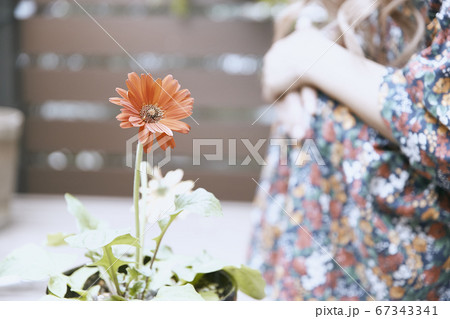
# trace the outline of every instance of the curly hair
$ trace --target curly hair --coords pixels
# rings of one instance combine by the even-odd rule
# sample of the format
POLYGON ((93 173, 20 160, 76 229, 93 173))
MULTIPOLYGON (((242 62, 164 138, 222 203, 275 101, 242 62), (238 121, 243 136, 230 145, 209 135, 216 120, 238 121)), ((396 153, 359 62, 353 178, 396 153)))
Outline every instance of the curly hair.
POLYGON ((399 67, 405 64, 421 43, 425 29, 425 22, 421 13, 414 5, 413 0, 302 0, 293 2, 280 17, 275 20, 275 40, 285 36, 292 28, 293 23, 306 12, 308 7, 315 5, 325 9, 328 17, 324 20, 314 25, 325 32, 329 38, 337 42, 354 53, 368 58, 385 65, 399 67), (388 29, 393 24, 397 26, 402 30, 403 42, 394 58, 388 57, 385 42, 388 37, 388 29), (368 23, 368 20, 377 19, 377 23, 368 23))

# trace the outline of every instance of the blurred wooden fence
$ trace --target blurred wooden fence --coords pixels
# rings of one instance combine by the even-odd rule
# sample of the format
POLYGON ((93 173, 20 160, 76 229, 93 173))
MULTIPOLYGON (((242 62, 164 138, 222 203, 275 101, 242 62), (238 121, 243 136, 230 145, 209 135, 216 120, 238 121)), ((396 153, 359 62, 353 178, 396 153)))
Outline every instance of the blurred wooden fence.
MULTIPOLYGON (((236 139, 237 165, 250 154, 239 139, 248 138, 254 145, 257 139, 268 137, 268 126, 252 124, 262 106, 258 72, 262 56, 269 46, 271 39, 271 26, 267 19, 260 21, 243 16, 239 10, 253 8, 239 1, 202 0, 188 1, 192 9, 186 14, 173 15, 164 1, 154 6, 155 1, 121 0, 106 1, 94 0, 77 0, 119 44, 152 74, 161 77, 169 73, 179 80, 183 88, 189 88, 195 98, 194 117, 199 125, 188 119, 192 129, 189 135, 176 134, 177 147, 172 153, 172 160, 163 170, 179 167, 185 169, 186 179, 199 179, 197 185, 215 192, 220 199, 251 200, 256 186, 251 179, 259 176, 260 166, 253 161, 247 166, 229 165, 228 156, 234 152, 228 148, 230 139, 236 139), (200 166, 192 165, 192 142, 193 138, 219 138, 224 140, 224 161, 207 161, 202 157, 200 166), (225 15, 234 11, 235 16, 225 15)), ((114 117, 120 109, 107 102, 109 97, 115 96, 114 87, 123 87, 128 72, 141 70, 111 38, 72 1, 37 0, 38 10, 34 16, 20 22, 20 54, 16 60, 21 69, 23 101, 27 106, 27 120, 25 130, 25 191, 36 193, 60 193, 67 192, 97 195, 132 195, 132 169, 125 166, 126 141, 136 133, 134 129, 121 130, 114 117)), ((212 153, 212 149, 204 146, 201 152, 212 153)), ((156 154, 163 155, 159 149, 156 154)))

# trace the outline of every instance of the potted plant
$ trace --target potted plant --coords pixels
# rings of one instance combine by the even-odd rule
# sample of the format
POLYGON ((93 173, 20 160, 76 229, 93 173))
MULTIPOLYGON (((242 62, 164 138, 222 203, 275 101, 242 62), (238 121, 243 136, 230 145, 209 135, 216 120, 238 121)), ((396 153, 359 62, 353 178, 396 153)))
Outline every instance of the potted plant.
POLYGON ((256 299, 263 299, 265 283, 259 272, 242 265, 238 267, 221 262, 205 252, 198 256, 184 256, 173 252, 171 248, 163 244, 163 239, 169 228, 181 215, 196 214, 207 217, 222 216, 221 204, 213 194, 201 188, 195 189, 193 181, 182 181, 183 171, 178 169, 163 176, 158 168, 151 169, 150 165, 142 160, 143 152, 149 152, 155 138, 162 149, 175 146, 173 131, 187 134, 191 128, 181 120, 192 114, 193 101, 188 90, 181 90, 177 81, 170 76, 154 80, 151 75, 130 73, 126 82, 128 90, 116 89, 121 98, 110 98, 111 102, 122 106, 121 113, 117 117, 122 128, 139 127, 139 135, 134 172, 133 196, 135 219, 135 234, 126 229, 113 229, 90 213, 79 200, 69 194, 65 195, 68 211, 76 220, 78 232, 74 234, 57 233, 48 235, 46 245, 53 246, 67 245, 86 250, 85 256, 90 260, 86 264, 74 268, 75 257, 64 254, 56 254, 36 245, 28 245, 13 252, 0 263, 0 277, 14 275, 26 280, 39 280, 49 278, 46 299, 115 300, 235 300, 237 289, 256 299), (159 228, 159 234, 153 239, 154 247, 146 250, 144 241, 146 230, 154 225, 159 228))

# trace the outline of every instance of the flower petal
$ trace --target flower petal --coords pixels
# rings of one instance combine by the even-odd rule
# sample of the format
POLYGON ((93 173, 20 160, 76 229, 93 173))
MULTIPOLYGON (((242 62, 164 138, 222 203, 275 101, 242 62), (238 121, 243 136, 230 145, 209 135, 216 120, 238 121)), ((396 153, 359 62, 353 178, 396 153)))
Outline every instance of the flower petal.
POLYGON ((120 123, 120 127, 123 128, 130 128, 135 127, 128 121, 124 121, 120 123))
POLYGON ((121 96, 123 97, 121 98, 127 99, 128 97, 128 92, 125 90, 120 88, 116 88, 116 92, 121 96))
POLYGON ((173 137, 167 135, 163 133, 157 133, 156 136, 159 146, 160 144, 161 149, 165 151, 167 148, 168 147, 175 148, 176 145, 173 137))
POLYGON ((132 125, 136 127, 139 127, 144 125, 145 123, 141 118, 134 116, 130 116, 129 120, 132 125))
POLYGON ((138 98, 132 91, 129 91, 128 96, 128 100, 129 100, 131 105, 132 105, 139 113, 142 108, 143 104, 138 98))
POLYGON ((176 185, 173 189, 173 192, 176 194, 183 194, 188 192, 192 190, 194 186, 194 182, 192 180, 188 180, 186 181, 182 181, 176 185))
POLYGON ((138 136, 139 140, 142 144, 146 144, 148 141, 150 133, 151 134, 146 127, 147 126, 141 126, 139 130, 138 136))
POLYGON ((120 105, 126 108, 130 111, 137 116, 139 115, 140 111, 139 109, 138 109, 129 102, 126 100, 122 100, 120 105))
POLYGON ((141 74, 140 80, 139 82, 139 86, 142 97, 142 100, 143 104, 147 104, 148 98, 148 96, 146 86, 146 81, 147 75, 145 74, 141 74))
POLYGON ((171 119, 163 119, 159 122, 165 125, 172 130, 178 132, 185 134, 187 134, 190 130, 190 126, 187 124, 183 122, 177 120, 171 119))
POLYGON ((173 134, 172 130, 165 125, 160 122, 156 122, 158 123, 152 123, 157 129, 159 132, 164 133, 170 136, 173 136, 173 134))
POLYGON ((177 170, 167 172, 163 180, 162 179, 162 183, 165 187, 170 188, 181 182, 184 173, 183 170, 179 169, 175 169, 177 170))
POLYGON ((151 74, 146 74, 146 75, 143 80, 143 90, 145 90, 145 95, 144 104, 147 105, 151 104, 152 100, 153 100, 154 90, 154 84, 155 82, 152 77, 151 74))
POLYGON ((147 143, 143 144, 143 149, 145 153, 149 153, 152 147, 154 138, 152 133, 151 135, 147 141, 147 143))
POLYGON ((153 133, 159 132, 155 126, 154 127, 154 123, 147 123, 145 124, 148 130, 153 133))
POLYGON ((134 72, 128 74, 128 79, 126 82, 127 85, 129 89, 136 97, 141 103, 143 102, 143 98, 141 90, 141 83, 140 85, 141 80, 138 75, 134 72))
POLYGON ((120 113, 120 114, 116 116, 116 119, 120 121, 128 121, 129 117, 131 116, 123 113, 120 113))
POLYGON ((159 101, 162 89, 162 83, 161 79, 158 78, 155 82, 153 88, 154 86, 154 91, 153 95, 152 102, 151 104, 155 105, 159 105, 159 101))
POLYGON ((179 107, 175 106, 168 110, 165 114, 165 118, 174 120, 178 120, 183 119, 189 117, 192 113, 192 106, 184 107, 179 107))
POLYGON ((120 106, 122 101, 122 99, 117 97, 111 97, 113 98, 109 98, 109 102, 111 102, 112 103, 120 106))
POLYGON ((167 104, 174 99, 176 93, 180 88, 178 81, 174 79, 172 75, 168 75, 163 79, 162 84, 163 90, 162 90, 160 99, 159 100, 159 105, 164 109, 165 109, 167 104))

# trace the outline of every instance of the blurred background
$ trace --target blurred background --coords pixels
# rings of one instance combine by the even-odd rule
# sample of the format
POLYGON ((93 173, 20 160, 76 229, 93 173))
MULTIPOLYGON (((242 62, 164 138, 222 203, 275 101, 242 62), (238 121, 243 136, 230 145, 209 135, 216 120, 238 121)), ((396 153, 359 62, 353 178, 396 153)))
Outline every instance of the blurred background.
MULTIPOLYGON (((179 80, 183 88, 188 88, 195 99, 193 116, 198 125, 191 119, 186 119, 192 128, 190 135, 176 134, 177 147, 172 153, 172 160, 162 170, 183 168, 187 179, 199 179, 198 186, 207 188, 223 200, 251 201, 256 187, 251 178, 258 178, 260 168, 253 159, 247 166, 228 166, 229 140, 237 139, 236 148, 238 165, 249 153, 239 139, 248 138, 254 145, 257 139, 269 137, 269 126, 263 121, 251 125, 265 107, 260 95, 259 73, 263 55, 270 46, 272 35, 271 17, 284 6, 270 1, 218 0, 20 0, 1 0, 0 5, 0 104, 20 110, 25 116, 20 143, 17 188, 20 193, 58 194, 69 192, 77 194, 127 196, 132 194, 132 170, 125 165, 126 140, 138 132, 132 129, 122 130, 115 118, 120 108, 109 103, 108 98, 116 95, 114 88, 124 87, 127 74, 132 71, 142 72, 141 66, 158 78, 170 73, 179 80), (224 161, 203 161, 201 166, 192 166, 192 142, 194 138, 224 138, 224 161), (133 61, 88 15, 85 10, 138 62, 133 61)), ((214 148, 202 147, 202 153, 214 153, 214 148)), ((155 157, 164 155, 160 149, 155 157)), ((263 147, 259 152, 264 155, 263 147)))

